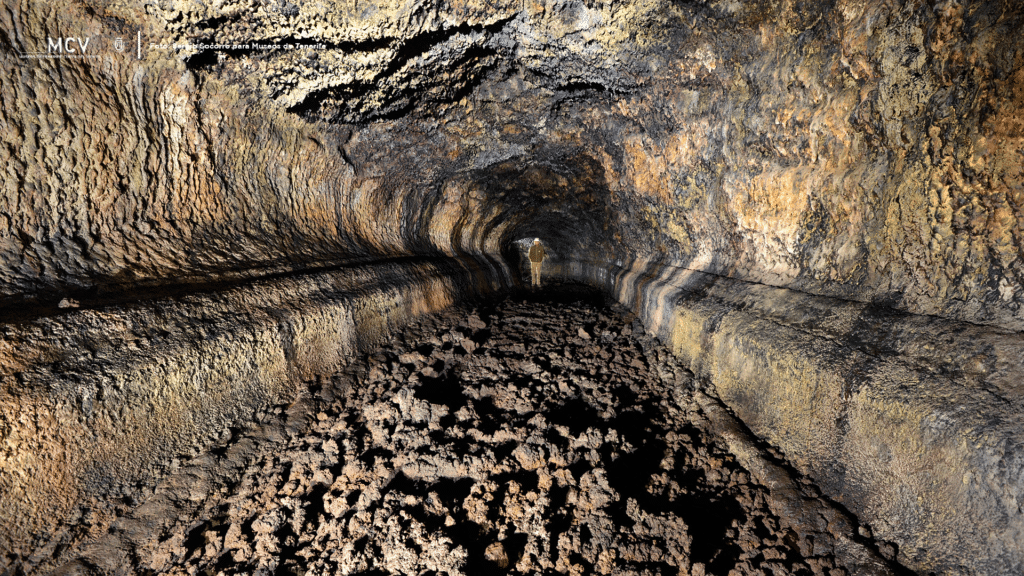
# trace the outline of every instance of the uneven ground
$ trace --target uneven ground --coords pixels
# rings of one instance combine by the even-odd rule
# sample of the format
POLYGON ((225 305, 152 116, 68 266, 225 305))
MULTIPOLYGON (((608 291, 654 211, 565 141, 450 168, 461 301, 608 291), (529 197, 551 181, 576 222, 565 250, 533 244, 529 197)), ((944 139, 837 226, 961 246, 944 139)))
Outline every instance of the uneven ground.
MULTIPOLYGON (((175 464, 155 490, 143 489, 137 499, 82 510, 76 539, 51 559, 24 566, 29 572, 71 574, 110 573, 177 574, 461 574, 503 573, 620 574, 810 574, 893 573, 883 560, 871 570, 843 565, 853 525, 822 501, 807 480, 777 477, 784 468, 776 455, 740 456, 744 462, 759 462, 755 477, 776 469, 771 489, 761 485, 733 454, 736 444, 722 441, 723 410, 696 388, 692 375, 620 312, 599 306, 594 295, 573 289, 427 318, 396 335, 379 349, 305 389, 294 403, 257 415, 251 429, 225 429, 219 447, 175 464), (833 516, 826 531, 801 520, 810 505, 816 518, 833 516)), ((861 526, 860 546, 891 556, 891 546, 870 542, 868 528, 861 526)))

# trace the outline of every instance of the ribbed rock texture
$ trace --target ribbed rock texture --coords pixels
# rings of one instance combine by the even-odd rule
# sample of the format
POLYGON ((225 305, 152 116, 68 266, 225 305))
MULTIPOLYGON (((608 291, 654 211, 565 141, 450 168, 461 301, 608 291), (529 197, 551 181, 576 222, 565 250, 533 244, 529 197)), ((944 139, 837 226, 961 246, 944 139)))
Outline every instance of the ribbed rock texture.
POLYGON ((1024 569, 1020 542, 1024 541, 1024 439, 1020 432, 1024 424, 1021 354, 1024 340, 1020 334, 933 317, 897 313, 884 307, 818 296, 650 263, 636 262, 587 277, 593 266, 569 271, 603 287, 619 301, 630 306, 699 378, 705 379, 753 432, 781 450, 798 470, 815 479, 824 492, 869 524, 876 536, 897 542, 901 561, 925 574, 978 574, 1013 573, 1024 569))
POLYGON ((3 385, 0 418, 4 424, 0 495, 5 504, 0 510, 0 549, 8 559, 25 561, 30 566, 46 560, 75 538, 78 527, 70 519, 96 515, 95 522, 111 514, 111 502, 132 503, 142 489, 167 472, 180 457, 193 456, 283 397, 293 397, 296 387, 335 370, 358 351, 375 344, 412 319, 508 288, 489 281, 503 275, 480 264, 475 271, 449 259, 436 262, 386 264, 303 276, 202 293, 177 295, 103 309, 71 310, 55 317, 29 318, 3 328, 4 368, 10 380, 3 385))
MULTIPOLYGON (((5 324, 0 361, 3 396, 0 463, 7 479, 25 477, 30 446, 13 442, 41 424, 21 415, 23 403, 51 413, 80 371, 101 371, 101 359, 76 355, 72 368, 62 366, 99 313, 104 331, 116 334, 124 305, 202 289, 214 292, 258 279, 274 285, 293 274, 334 274, 353 266, 404 266, 427 296, 484 294, 507 287, 518 256, 516 239, 540 236, 549 248, 548 272, 588 279, 615 292, 623 274, 641 275, 621 296, 650 322, 679 316, 667 293, 689 286, 686 279, 646 282, 688 270, 833 299, 964 323, 923 327, 925 333, 961 326, 993 346, 963 367, 949 363, 954 384, 996 362, 1005 383, 1024 373, 1015 338, 1024 327, 1024 218, 1024 10, 1013 2, 839 0, 750 2, 545 0, 476 2, 307 0, 84 0, 68 5, 40 0, 3 0, 0 13, 3 72, 0 76, 0 163, 5 171, 0 199, 0 304, 5 324), (442 256, 460 260, 423 273, 421 266, 442 256), (60 314, 77 304, 88 310, 60 314)), ((969 559, 953 566, 949 550, 904 551, 915 539, 912 522, 890 535, 904 544, 899 559, 916 569, 967 573, 1024 557, 1011 540, 995 559, 969 559)), ((785 424, 763 418, 766 404, 738 394, 728 400, 756 431, 800 459, 809 447, 783 441, 785 424)), ((904 353, 900 334, 825 330, 810 338, 904 353)), ((1009 386, 976 407, 987 419, 1020 402, 1020 387, 1009 386)), ((265 369, 258 353, 238 345, 246 369, 219 373, 227 382, 265 369)), ((358 287, 341 281, 312 304, 359 296, 358 287)), ((994 492, 1020 495, 1020 481, 997 473, 994 492)), ((80 481, 72 463, 51 464, 71 485, 80 481)), ((791 333, 768 322, 760 333, 767 343, 791 333)), ((936 529, 936 541, 959 542, 968 532, 936 529)), ((950 429, 971 429, 970 419, 953 414, 950 429)), ((1005 497, 1011 531, 1024 525, 1005 497)), ((123 365, 102 376, 106 382, 128 377, 123 365)), ((148 336, 140 354, 164 354, 148 336)), ((981 471, 1007 469, 995 455, 981 471)), ((724 390, 731 377, 707 373, 724 390)), ((940 353, 922 348, 923 366, 940 353)), ((16 493, 32 483, 8 479, 16 493)), ((799 298, 783 313, 799 315, 799 298)), ((265 389, 288 385, 279 375, 265 389)), ((817 366, 831 361, 808 353, 817 366)))
POLYGON ((742 2, 549 2, 427 3, 123 1, 87 2, 68 8, 8 0, 5 4, 4 159, 3 293, 9 298, 101 286, 180 282, 199 277, 242 277, 411 252, 497 251, 518 233, 546 235, 563 251, 669 257, 684 266, 736 278, 1019 329, 1024 325, 1020 228, 1024 69, 1018 36, 1024 17, 1012 3, 742 2), (15 54, 43 51, 56 31, 94 38, 94 59, 19 59, 15 54), (586 190, 583 233, 563 234, 562 226, 581 226, 571 181, 586 190), (143 34, 142 61, 130 50, 137 32, 143 34), (124 53, 111 49, 115 36, 128 40, 124 53))
POLYGON ((57 554, 29 567, 37 572, 65 574, 95 569, 110 573, 310 574, 380 573, 414 575, 429 571, 453 575, 526 573, 709 574, 753 575, 890 576, 900 573, 878 552, 888 544, 859 535, 856 521, 830 504, 806 478, 793 479, 774 457, 749 441, 722 408, 694 389, 694 379, 668 352, 615 310, 599 309, 578 300, 601 300, 575 290, 552 301, 507 300, 496 306, 460 307, 392 334, 377 351, 352 357, 347 365, 271 409, 259 410, 247 424, 227 429, 209 452, 179 461, 153 488, 146 487, 131 503, 106 502, 69 521, 74 526, 57 554))

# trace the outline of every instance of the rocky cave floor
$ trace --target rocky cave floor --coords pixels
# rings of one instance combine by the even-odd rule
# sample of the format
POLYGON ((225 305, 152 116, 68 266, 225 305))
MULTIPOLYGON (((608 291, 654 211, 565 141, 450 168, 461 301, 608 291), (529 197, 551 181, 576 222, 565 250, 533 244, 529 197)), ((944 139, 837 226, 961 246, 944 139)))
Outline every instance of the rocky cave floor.
POLYGON ((107 573, 170 574, 599 574, 842 575, 850 573, 834 556, 814 552, 834 547, 808 541, 772 510, 768 489, 756 483, 714 434, 694 396, 698 382, 624 312, 602 306, 597 295, 564 285, 561 291, 534 294, 419 320, 370 353, 311 385, 296 401, 267 410, 248 429, 228 428, 215 449, 175 462, 158 486, 143 491, 118 518, 83 536, 77 561, 66 562, 55 573, 107 573))

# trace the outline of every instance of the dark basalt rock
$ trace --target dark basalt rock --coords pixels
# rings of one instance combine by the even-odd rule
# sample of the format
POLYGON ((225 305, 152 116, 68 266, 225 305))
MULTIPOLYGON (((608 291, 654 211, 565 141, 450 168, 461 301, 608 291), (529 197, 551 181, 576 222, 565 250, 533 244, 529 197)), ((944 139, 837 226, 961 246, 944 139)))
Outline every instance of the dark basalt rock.
POLYGON ((101 566, 107 572, 255 574, 260 572, 420 574, 425 570, 452 574, 534 572, 654 574, 900 574, 900 568, 885 561, 875 549, 880 544, 855 535, 852 522, 807 484, 794 481, 788 472, 770 474, 769 456, 748 442, 734 455, 717 434, 728 428, 733 449, 737 446, 735 422, 700 391, 691 373, 669 359, 668 351, 628 325, 621 315, 585 303, 597 295, 577 290, 556 300, 510 301, 482 309, 459 309, 415 324, 341 371, 301 391, 294 402, 259 413, 255 424, 224 435, 211 452, 185 461, 119 519, 109 522, 108 534, 57 560, 57 572, 75 565, 101 566))
MULTIPOLYGON (((133 497, 126 487, 156 481, 140 471, 167 467, 175 451, 203 453, 217 439, 206 423, 244 424, 252 410, 287 396, 312 373, 374 345, 382 333, 464 299, 503 295, 521 283, 519 240, 541 236, 550 250, 547 275, 587 282, 634 312, 758 434, 829 494, 862 517, 900 562, 924 573, 1012 573, 1024 566, 1022 488, 1016 456, 1024 374, 1019 335, 1024 328, 1024 45, 1024 9, 1010 3, 978 0, 936 2, 664 0, 425 1, 85 0, 66 6, 40 0, 5 0, 0 10, 4 58, 0 86, 0 165, 5 169, 0 206, 0 496, 3 503, 0 555, 51 555, 49 527, 94 508, 89 498, 133 497)), ((491 556, 515 562, 512 542, 491 556)))

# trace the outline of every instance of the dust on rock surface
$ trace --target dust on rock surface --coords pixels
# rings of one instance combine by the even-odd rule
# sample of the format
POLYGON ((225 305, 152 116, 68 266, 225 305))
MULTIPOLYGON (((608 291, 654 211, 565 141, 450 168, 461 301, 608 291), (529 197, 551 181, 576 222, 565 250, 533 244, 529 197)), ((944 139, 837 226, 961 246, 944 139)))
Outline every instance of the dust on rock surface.
POLYGON ((113 546, 96 546, 78 564, 95 568, 127 561, 136 572, 151 574, 474 574, 483 573, 652 574, 848 574, 821 542, 809 543, 770 510, 769 495, 715 438, 692 395, 693 377, 624 313, 601 306, 595 295, 571 288, 555 298, 543 294, 422 319, 373 352, 310 387, 296 402, 262 416, 250 431, 237 431, 212 453, 199 456, 155 490, 154 495, 176 493, 164 507, 144 500, 127 519, 110 528, 120 539, 113 546), (178 517, 154 522, 147 514, 167 515, 170 508, 178 517))

